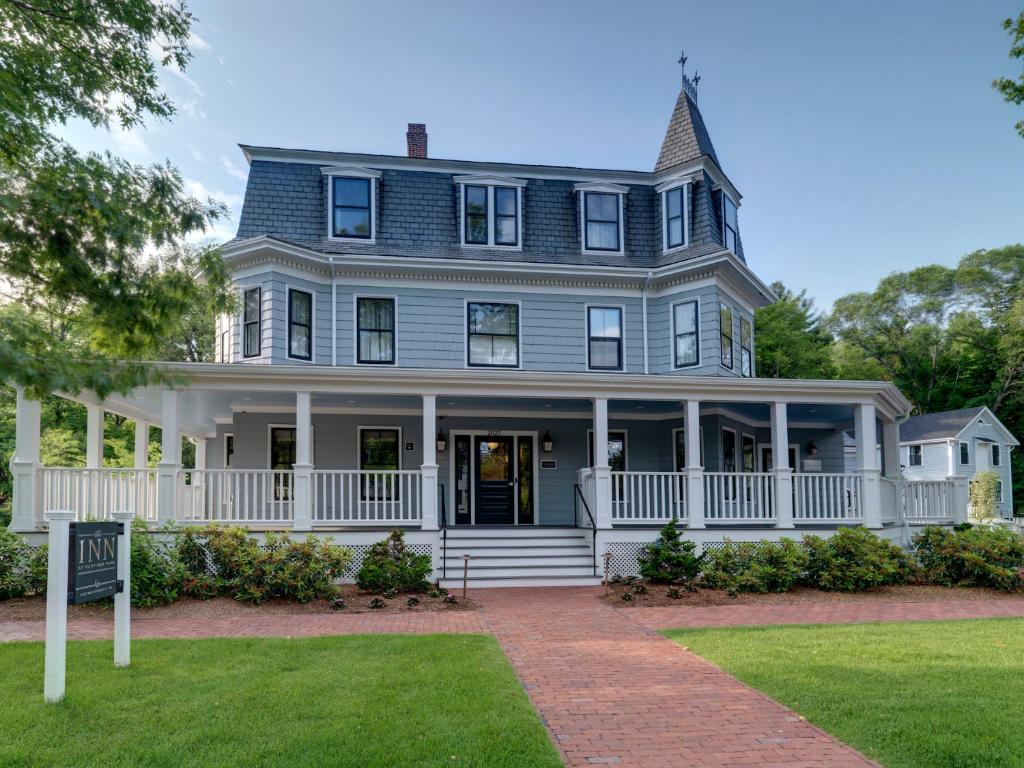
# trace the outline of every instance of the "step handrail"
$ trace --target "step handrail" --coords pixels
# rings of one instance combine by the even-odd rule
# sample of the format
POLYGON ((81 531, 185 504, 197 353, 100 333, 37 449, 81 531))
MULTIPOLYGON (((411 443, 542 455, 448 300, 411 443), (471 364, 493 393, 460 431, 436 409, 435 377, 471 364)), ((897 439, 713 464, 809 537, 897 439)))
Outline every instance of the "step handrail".
POLYGON ((594 576, 598 577, 598 570, 596 544, 596 538, 597 528, 592 514, 581 487, 580 483, 574 483, 574 525, 578 520, 578 505, 581 501, 586 512, 591 524, 592 536, 592 553, 594 568, 594 576))
POLYGON ((441 531, 442 567, 442 578, 446 578, 446 539, 447 529, 445 487, 443 483, 439 483, 440 512, 439 517, 439 526, 441 531))

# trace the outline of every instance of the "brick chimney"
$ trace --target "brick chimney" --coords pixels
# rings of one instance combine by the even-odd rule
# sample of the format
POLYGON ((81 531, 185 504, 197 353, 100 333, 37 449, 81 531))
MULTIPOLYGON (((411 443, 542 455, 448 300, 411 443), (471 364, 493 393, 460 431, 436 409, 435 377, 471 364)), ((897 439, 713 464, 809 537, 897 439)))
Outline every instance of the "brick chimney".
POLYGON ((413 123, 409 123, 407 133, 407 153, 409 158, 419 158, 423 159, 427 158, 427 142, 428 138, 425 124, 413 123))

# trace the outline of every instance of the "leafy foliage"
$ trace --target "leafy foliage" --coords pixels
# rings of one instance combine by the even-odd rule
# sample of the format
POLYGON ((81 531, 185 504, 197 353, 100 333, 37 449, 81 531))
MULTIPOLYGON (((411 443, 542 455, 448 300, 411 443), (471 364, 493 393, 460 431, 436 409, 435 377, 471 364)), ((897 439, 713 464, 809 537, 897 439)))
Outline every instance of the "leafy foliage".
POLYGON ((807 555, 798 542, 788 539, 778 541, 740 542, 726 540, 721 548, 713 549, 705 553, 703 572, 706 584, 711 588, 724 590, 731 595, 747 592, 759 593, 785 592, 791 589, 801 577, 807 561, 807 555))
POLYGON ((656 583, 685 583, 695 578, 700 573, 701 557, 694 554, 696 546, 693 541, 683 540, 677 526, 677 519, 674 517, 661 529, 658 540, 646 545, 638 558, 641 574, 644 578, 656 583))
POLYGON ((985 586, 1007 591, 1018 589, 1024 586, 1024 538, 1001 526, 976 526, 959 530, 950 530, 936 526, 930 526, 915 534, 913 543, 924 581, 947 586, 985 586))
POLYGON ((906 583, 912 572, 912 561, 903 549, 873 534, 869 529, 858 527, 839 529, 833 536, 826 538, 810 535, 804 536, 803 542, 807 555, 805 579, 809 584, 828 591, 858 591, 882 586, 906 583))
POLYGON ((969 486, 969 500, 971 517, 976 520, 989 520, 997 516, 997 485, 1000 476, 993 470, 985 470, 976 474, 971 480, 969 486))
POLYGON ((770 285, 778 300, 774 303, 756 310, 754 320, 757 337, 757 373, 761 377, 831 379, 835 373, 831 351, 833 340, 826 328, 823 316, 815 308, 813 302, 806 294, 806 290, 794 293, 778 281, 770 285))
POLYGON ((45 591, 47 563, 47 547, 33 548, 20 536, 4 528, 0 528, 0 600, 15 597, 20 597, 45 591))
MULTIPOLYGON (((1024 104, 1024 71, 1015 79, 1000 77, 995 79, 993 85, 1002 95, 1007 102, 1017 105, 1024 104)), ((1016 19, 1008 18, 1003 22, 1003 28, 1010 34, 1012 42, 1009 54, 1011 58, 1024 60, 1024 11, 1016 19)), ((1024 138, 1024 118, 1014 126, 1020 134, 1024 138)))
POLYGON ((356 576, 356 583, 362 590, 382 593, 388 590, 407 591, 427 591, 430 587, 428 577, 432 571, 432 564, 430 555, 417 555, 406 546, 403 530, 397 529, 391 531, 388 537, 371 545, 356 576))
MULTIPOLYGON (((183 571, 181 564, 174 556, 173 546, 162 537, 151 532, 149 527, 143 520, 135 519, 132 523, 131 550, 131 575, 130 584, 132 605, 143 607, 163 605, 173 602, 180 596, 183 571)), ((166 533, 158 528, 157 533, 166 533)))

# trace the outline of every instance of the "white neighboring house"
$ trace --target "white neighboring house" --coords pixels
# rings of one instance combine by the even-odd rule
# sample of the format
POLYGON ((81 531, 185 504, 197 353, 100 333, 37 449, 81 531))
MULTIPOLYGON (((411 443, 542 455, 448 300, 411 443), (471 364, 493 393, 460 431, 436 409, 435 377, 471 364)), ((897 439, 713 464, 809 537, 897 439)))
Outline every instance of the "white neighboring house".
POLYGON ((964 477, 971 479, 979 472, 993 469, 999 476, 997 489, 998 511, 1005 519, 1013 516, 1012 477, 1010 454, 1020 443, 986 406, 912 416, 900 426, 900 461, 904 478, 914 481, 939 480, 949 477, 964 477))

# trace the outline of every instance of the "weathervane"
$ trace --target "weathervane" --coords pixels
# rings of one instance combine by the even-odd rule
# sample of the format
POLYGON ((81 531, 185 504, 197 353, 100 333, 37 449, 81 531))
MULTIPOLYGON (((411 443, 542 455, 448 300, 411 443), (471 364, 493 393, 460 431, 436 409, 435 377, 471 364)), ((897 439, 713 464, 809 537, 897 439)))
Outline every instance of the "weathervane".
POLYGON ((701 78, 699 72, 695 71, 692 77, 687 74, 685 69, 688 58, 685 54, 685 50, 681 50, 681 55, 677 62, 681 67, 681 74, 682 86, 690 98, 696 103, 697 101, 697 87, 701 78))

